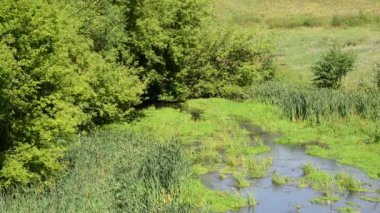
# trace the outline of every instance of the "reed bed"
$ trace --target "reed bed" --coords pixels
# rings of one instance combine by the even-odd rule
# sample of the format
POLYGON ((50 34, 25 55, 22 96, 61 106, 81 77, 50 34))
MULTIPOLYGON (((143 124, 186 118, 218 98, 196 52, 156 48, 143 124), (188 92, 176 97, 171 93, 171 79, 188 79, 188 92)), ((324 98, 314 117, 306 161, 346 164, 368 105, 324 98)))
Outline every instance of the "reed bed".
POLYGON ((310 87, 297 86, 289 84, 273 82, 269 82, 264 84, 254 87, 252 94, 252 98, 268 104, 276 105, 280 107, 285 116, 292 120, 308 120, 317 124, 321 123, 324 118, 348 118, 352 116, 357 116, 374 121, 380 120, 380 95, 376 90, 367 91, 363 90, 353 91, 349 91, 326 89, 321 89, 310 87))

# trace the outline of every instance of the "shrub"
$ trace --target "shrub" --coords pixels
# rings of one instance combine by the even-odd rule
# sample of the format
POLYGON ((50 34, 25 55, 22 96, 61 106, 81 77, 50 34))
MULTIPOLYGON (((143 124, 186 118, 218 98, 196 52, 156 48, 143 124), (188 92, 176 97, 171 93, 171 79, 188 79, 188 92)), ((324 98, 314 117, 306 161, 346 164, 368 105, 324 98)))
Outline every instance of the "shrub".
POLYGON ((200 43, 194 54, 188 57, 188 65, 183 73, 181 77, 183 82, 192 98, 220 96, 230 98, 241 98, 245 97, 245 89, 250 86, 255 82, 262 82, 274 78, 273 53, 273 45, 270 41, 269 37, 256 31, 245 31, 215 27, 212 29, 206 29, 201 35, 200 43))
POLYGON ((312 70, 315 76, 313 82, 317 87, 324 88, 340 88, 342 78, 347 75, 347 73, 353 70, 354 65, 355 61, 355 57, 352 53, 343 51, 342 48, 335 45, 325 54, 322 56, 321 60, 317 62, 316 66, 313 67, 312 70))

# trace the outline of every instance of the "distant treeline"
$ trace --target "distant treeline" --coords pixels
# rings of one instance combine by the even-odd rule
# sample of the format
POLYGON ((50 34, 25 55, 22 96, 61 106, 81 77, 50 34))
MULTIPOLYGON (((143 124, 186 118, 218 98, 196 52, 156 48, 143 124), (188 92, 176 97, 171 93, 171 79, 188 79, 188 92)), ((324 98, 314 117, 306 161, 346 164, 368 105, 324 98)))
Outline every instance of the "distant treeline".
POLYGON ((147 101, 181 101, 188 98, 209 97, 238 97, 244 95, 244 89, 255 83, 273 78, 273 48, 269 38, 258 31, 244 31, 213 25, 206 0, 20 0, 1 0, 0 6, 0 187, 7 187, 18 185, 45 185, 51 183, 55 176, 65 169, 64 154, 79 131, 90 129, 95 126, 125 119, 133 113, 135 106, 147 101))

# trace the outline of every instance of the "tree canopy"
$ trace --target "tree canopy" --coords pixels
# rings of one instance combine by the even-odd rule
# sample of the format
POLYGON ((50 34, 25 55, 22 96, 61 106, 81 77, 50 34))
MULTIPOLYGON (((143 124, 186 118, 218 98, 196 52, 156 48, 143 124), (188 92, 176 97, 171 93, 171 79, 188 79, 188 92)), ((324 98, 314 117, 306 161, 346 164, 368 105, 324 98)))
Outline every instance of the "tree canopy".
POLYGON ((122 120, 128 118, 138 105, 146 101, 181 101, 187 98, 216 96, 231 97, 240 96, 245 88, 256 81, 266 80, 273 77, 272 48, 268 40, 262 39, 257 32, 244 32, 228 30, 210 25, 210 15, 207 9, 208 2, 204 0, 66 0, 49 1, 45 0, 5 0, 0 2, 0 145, 1 157, 0 184, 4 187, 20 184, 49 183, 52 178, 65 168, 64 154, 79 131, 87 130, 94 126, 122 120))

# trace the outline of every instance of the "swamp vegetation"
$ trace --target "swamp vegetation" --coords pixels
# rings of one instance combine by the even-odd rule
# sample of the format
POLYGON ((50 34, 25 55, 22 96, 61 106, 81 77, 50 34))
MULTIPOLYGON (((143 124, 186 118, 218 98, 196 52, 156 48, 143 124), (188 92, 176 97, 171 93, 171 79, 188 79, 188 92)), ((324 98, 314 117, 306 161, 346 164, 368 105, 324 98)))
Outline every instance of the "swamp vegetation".
POLYGON ((140 1, 126 0, 55 0, 0 0, 0 212, 309 212, 379 212, 380 192, 380 68, 380 13, 380 2, 373 0, 316 1, 258 0, 144 0, 140 1), (338 4, 342 10, 333 10, 338 4))

